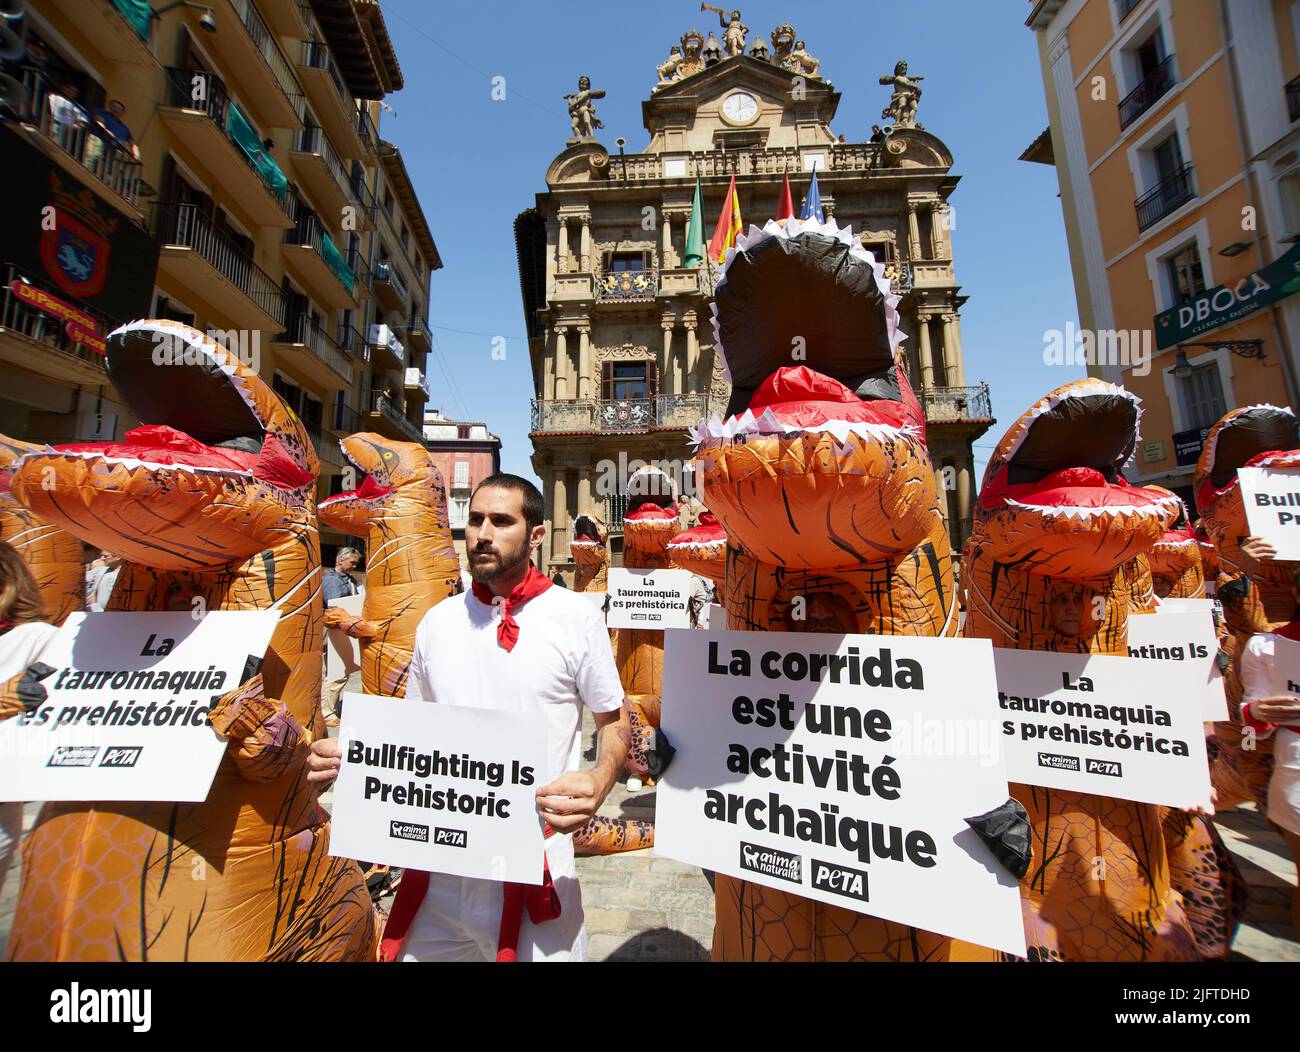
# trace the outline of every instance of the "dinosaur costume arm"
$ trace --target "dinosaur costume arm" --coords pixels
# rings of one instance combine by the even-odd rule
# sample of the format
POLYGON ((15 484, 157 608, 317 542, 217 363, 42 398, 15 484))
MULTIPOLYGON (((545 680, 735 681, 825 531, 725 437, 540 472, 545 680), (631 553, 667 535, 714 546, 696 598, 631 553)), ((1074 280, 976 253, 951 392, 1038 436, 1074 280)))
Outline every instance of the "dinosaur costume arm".
POLYGON ((383 628, 378 622, 365 619, 359 616, 348 614, 345 610, 335 607, 329 607, 325 609, 324 624, 327 629, 337 629, 341 630, 350 637, 369 640, 378 636, 383 628))
POLYGON ((281 700, 265 697, 262 675, 259 673, 240 687, 221 697, 213 706, 208 719, 216 732, 227 740, 227 750, 245 779, 256 782, 274 781, 292 767, 305 762, 311 739, 281 700))

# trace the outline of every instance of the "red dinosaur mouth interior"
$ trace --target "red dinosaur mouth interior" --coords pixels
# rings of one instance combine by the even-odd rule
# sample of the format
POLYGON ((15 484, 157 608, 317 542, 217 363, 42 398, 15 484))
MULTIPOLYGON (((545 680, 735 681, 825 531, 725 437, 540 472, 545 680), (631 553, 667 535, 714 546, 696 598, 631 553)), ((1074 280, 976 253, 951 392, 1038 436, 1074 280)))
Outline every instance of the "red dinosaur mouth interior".
POLYGON ((342 491, 321 502, 319 508, 347 499, 353 499, 363 501, 373 501, 392 493, 396 487, 392 485, 384 485, 363 469, 359 463, 346 450, 340 442, 341 451, 361 480, 360 485, 354 489, 342 491))
POLYGON ((748 411, 758 418, 769 410, 779 423, 793 429, 818 430, 829 422, 859 423, 901 428, 917 424, 919 412, 913 412, 906 401, 911 392, 905 391, 902 400, 861 398, 840 381, 804 366, 778 368, 756 390, 748 405, 748 411))

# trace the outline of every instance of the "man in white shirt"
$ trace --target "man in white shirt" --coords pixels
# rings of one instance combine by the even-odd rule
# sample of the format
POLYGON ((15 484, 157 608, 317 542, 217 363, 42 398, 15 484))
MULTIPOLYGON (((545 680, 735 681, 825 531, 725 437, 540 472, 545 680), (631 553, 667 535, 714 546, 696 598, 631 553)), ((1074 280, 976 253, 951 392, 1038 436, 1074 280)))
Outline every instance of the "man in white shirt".
MULTIPOLYGON (((420 622, 408 677, 406 699, 545 715, 548 727, 546 767, 536 794, 539 812, 556 834, 546 839, 547 864, 561 908, 559 917, 535 924, 525 911, 517 942, 517 960, 583 960, 587 940, 571 835, 594 815, 616 781, 625 761, 630 735, 623 706, 624 695, 601 616, 584 596, 554 586, 530 561, 545 535, 541 494, 526 479, 500 473, 482 481, 472 495, 465 536, 474 588, 434 606, 420 622), (594 770, 579 770, 582 706, 593 710, 599 755, 594 770)), ((498 956, 504 886, 498 882, 434 873, 420 902, 403 904, 401 890, 384 938, 399 961, 490 961, 498 956)), ((337 740, 321 739, 313 744, 308 779, 323 788, 337 777, 341 750, 337 740)))

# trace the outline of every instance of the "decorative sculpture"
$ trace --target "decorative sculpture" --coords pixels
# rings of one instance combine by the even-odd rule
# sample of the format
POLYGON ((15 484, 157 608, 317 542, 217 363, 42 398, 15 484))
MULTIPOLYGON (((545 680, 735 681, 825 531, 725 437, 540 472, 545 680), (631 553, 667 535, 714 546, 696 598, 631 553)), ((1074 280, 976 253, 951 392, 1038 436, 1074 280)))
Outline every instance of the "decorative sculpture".
MULTIPOLYGON (((1059 387, 1030 407, 1000 440, 987 467, 962 577, 967 594, 964 633, 1005 648, 1126 655, 1130 596, 1146 605, 1150 575, 1138 559, 1162 537, 1177 502, 1167 494, 1127 484, 1120 473, 1137 444, 1138 399, 1122 388, 1088 378, 1059 387)), ((1171 887, 1161 809, 1153 805, 1028 785, 1012 785, 1012 794, 1029 812, 1034 859, 1020 886, 1030 960, 1196 960, 1199 954, 1181 898, 1171 887)))
POLYGON ((682 69, 685 59, 680 46, 674 44, 670 49, 670 54, 666 61, 655 68, 659 79, 656 87, 661 87, 671 82, 683 78, 682 69))
POLYGON ((919 75, 908 76, 908 63, 901 59, 895 66, 892 76, 883 76, 879 78, 880 84, 892 86, 892 94, 889 104, 882 110, 881 119, 892 119, 894 129, 901 128, 922 127, 916 123, 916 114, 922 92, 918 82, 925 78, 919 75))
POLYGON ((720 26, 724 31, 722 46, 729 58, 744 54, 747 33, 749 28, 742 23, 740 10, 732 10, 729 17, 724 9, 701 3, 701 12, 710 11, 718 14, 720 26))
POLYGON ((70 534, 42 520, 20 504, 10 492, 11 471, 21 457, 46 447, 9 438, 0 433, 0 539, 13 545, 30 569, 39 588, 47 621, 60 626, 70 612, 84 610, 86 585, 81 543, 70 534))
POLYGON ((798 40, 794 48, 790 53, 789 58, 794 64, 794 69, 797 73, 815 78, 819 76, 820 61, 808 53, 802 40, 798 40))
POLYGON ((322 631, 321 572, 314 497, 318 464, 307 430, 258 374, 199 331, 172 321, 138 321, 121 327, 107 338, 106 370, 124 404, 144 423, 116 443, 77 443, 27 454, 13 469, 12 493, 29 510, 80 539, 121 554, 124 560, 110 610, 207 610, 278 609, 281 617, 257 675, 212 705, 210 723, 229 745, 205 802, 46 803, 24 845, 22 880, 8 954, 15 960, 373 960, 377 945, 374 912, 357 863, 329 855, 329 821, 305 775, 311 739, 325 733, 320 707, 322 631), (166 340, 180 348, 176 364, 154 364, 155 350, 166 340))
MULTIPOLYGON (((726 532, 728 546, 723 602, 730 629, 939 636, 956 634, 957 617, 947 533, 925 440, 924 413, 904 374, 897 304, 879 265, 837 224, 792 219, 743 234, 723 270, 716 297, 716 348, 733 388, 726 416, 702 423, 693 431, 704 501, 726 532), (793 336, 805 338, 809 360, 792 369, 789 350, 793 336)), ((716 927, 712 952, 715 960, 939 960, 992 957, 991 950, 720 874, 715 876, 716 927)))
POLYGON ((597 117, 593 100, 604 98, 606 93, 602 90, 592 90, 589 77, 584 75, 579 77, 578 92, 564 96, 567 104, 574 138, 569 140, 570 144, 594 140, 596 130, 605 127, 597 117))

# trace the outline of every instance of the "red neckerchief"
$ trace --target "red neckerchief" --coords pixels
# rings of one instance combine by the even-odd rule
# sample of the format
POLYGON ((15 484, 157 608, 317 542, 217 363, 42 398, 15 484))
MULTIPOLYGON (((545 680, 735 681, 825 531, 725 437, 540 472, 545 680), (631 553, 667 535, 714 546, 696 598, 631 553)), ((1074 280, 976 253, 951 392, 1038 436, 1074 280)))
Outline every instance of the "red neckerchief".
POLYGON ((518 641, 519 627, 513 616, 514 611, 552 586, 553 582, 538 571, 530 561, 528 571, 521 583, 514 588, 510 594, 497 603, 498 598, 484 585, 474 581, 472 588, 474 597, 487 606, 500 606, 501 615, 497 635, 500 646, 509 653, 518 641))
MULTIPOLYGON (((517 944, 525 905, 532 923, 537 924, 559 918, 563 909, 544 854, 543 884, 531 885, 509 882, 503 884, 503 901, 496 957, 497 962, 508 963, 517 961, 517 944)), ((417 870, 406 870, 399 885, 392 909, 385 926, 380 949, 380 960, 386 962, 396 962, 403 941, 427 893, 430 873, 417 870)), ((555 831, 547 824, 543 832, 546 839, 554 835, 555 831)))

